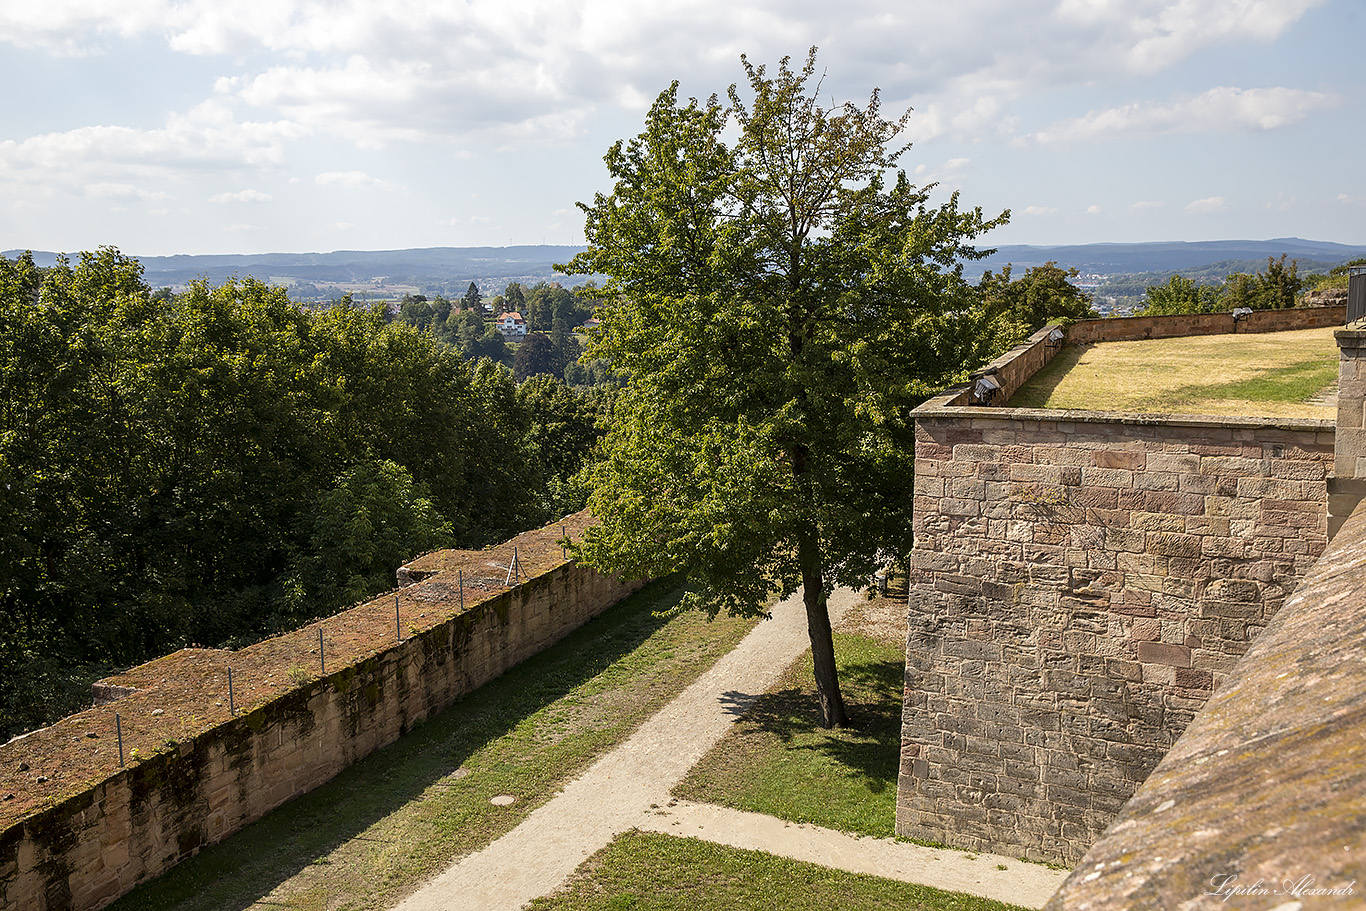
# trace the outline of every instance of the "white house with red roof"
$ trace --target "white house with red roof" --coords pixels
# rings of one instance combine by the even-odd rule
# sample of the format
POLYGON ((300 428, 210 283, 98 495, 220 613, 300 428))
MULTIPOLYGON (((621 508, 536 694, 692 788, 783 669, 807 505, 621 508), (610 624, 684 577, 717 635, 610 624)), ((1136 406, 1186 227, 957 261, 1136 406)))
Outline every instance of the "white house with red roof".
POLYGON ((524 337, 528 331, 526 322, 519 312, 509 311, 502 314, 496 322, 496 326, 505 339, 524 337))

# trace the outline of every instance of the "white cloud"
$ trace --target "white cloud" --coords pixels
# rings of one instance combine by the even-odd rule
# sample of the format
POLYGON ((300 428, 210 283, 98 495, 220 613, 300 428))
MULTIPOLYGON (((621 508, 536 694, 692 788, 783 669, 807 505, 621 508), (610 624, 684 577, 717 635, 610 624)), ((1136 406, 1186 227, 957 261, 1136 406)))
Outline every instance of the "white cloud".
POLYGON ((369 145, 510 129, 517 140, 577 137, 597 110, 608 107, 640 112, 674 77, 684 76, 684 92, 711 92, 742 76, 736 60, 743 50, 755 61, 772 61, 816 43, 826 48, 823 61, 840 60, 826 88, 842 101, 841 87, 881 85, 889 102, 916 106, 910 137, 1009 135, 1018 128, 1007 104, 1035 90, 1163 69, 1215 45, 1273 41, 1321 0, 965 0, 890 5, 881 0, 734 4, 725 0, 496 0, 438 3, 391 0, 128 0, 114 8, 102 0, 49 0, 42 5, 11 3, 0 9, 0 42, 54 48, 97 46, 115 37, 153 36, 173 52, 228 60, 243 70, 220 77, 215 90, 266 111, 266 118, 289 120, 369 145))
POLYGON ((1169 103, 1142 102, 1096 111, 1062 122, 1030 136, 1026 140, 1042 145, 1109 139, 1124 136, 1246 130, 1272 130, 1298 123, 1314 113, 1341 105, 1343 99, 1329 94, 1285 88, 1247 89, 1218 87, 1192 98, 1169 103))
POLYGON ((333 171, 321 173, 315 177, 314 182, 321 186, 351 188, 403 189, 392 183, 372 176, 362 171, 356 170, 348 171, 333 171))
POLYGON ((116 4, 82 0, 45 0, 41 3, 25 2, 0 3, 0 41, 20 47, 41 48, 61 55, 84 55, 100 52, 110 37, 125 38, 156 31, 173 12, 164 0, 123 0, 116 4))
POLYGON ((1032 205, 1023 209, 1021 213, 1026 216, 1050 216, 1058 213, 1058 209, 1054 207, 1032 205))
POLYGON ((153 129, 100 125, 0 142, 0 171, 28 181, 41 180, 57 185, 127 184, 126 178, 160 178, 188 170, 227 169, 280 164, 284 159, 284 141, 304 135, 305 130, 288 122, 237 122, 221 104, 207 101, 184 115, 171 115, 164 127, 153 129))
POLYGON ((1094 204, 1088 207, 1085 211, 1085 214, 1092 216, 1097 216, 1103 213, 1103 209, 1100 205, 1094 204))
POLYGON ((1194 201, 1187 205, 1184 210, 1187 214, 1209 214, 1223 211, 1228 208, 1227 201, 1223 196, 1211 196, 1194 201))
POLYGON ((168 194, 162 191, 151 191, 124 183, 99 182, 88 185, 84 188, 85 194, 92 197, 110 198, 120 201, 145 200, 160 200, 168 198, 168 194))
POLYGON ((1202 49, 1219 44, 1253 41, 1271 41, 1323 0, 1144 0, 1061 0, 1057 7, 1057 19, 1066 30, 1070 26, 1114 39, 1104 43, 1120 51, 1123 64, 1135 72, 1152 73, 1194 55, 1202 49))
POLYGON ((209 202, 217 204, 234 203, 257 203, 268 202, 272 200, 272 195, 253 189, 245 189, 235 193, 220 193, 210 197, 209 202))

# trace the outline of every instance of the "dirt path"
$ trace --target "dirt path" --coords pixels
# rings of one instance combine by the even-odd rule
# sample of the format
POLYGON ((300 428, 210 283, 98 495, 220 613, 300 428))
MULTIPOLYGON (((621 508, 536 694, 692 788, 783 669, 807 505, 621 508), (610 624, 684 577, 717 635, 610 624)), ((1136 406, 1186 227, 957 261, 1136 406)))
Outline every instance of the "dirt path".
POLYGON ((706 804, 677 801, 653 811, 635 827, 681 837, 691 837, 848 871, 976 895, 1040 909, 1056 891, 1068 872, 991 854, 972 854, 960 850, 928 848, 891 839, 851 835, 808 824, 793 823, 770 816, 706 804))
MULTIPOLYGON (((794 858, 793 850, 806 851, 799 858, 846 869, 844 860, 866 850, 883 859, 899 852, 903 859, 875 861, 885 867, 857 870, 936 886, 961 852, 936 852, 946 857, 924 858, 925 849, 881 839, 858 839, 810 826, 795 826, 757 814, 737 814, 747 822, 737 827, 732 811, 681 803, 669 808, 669 791, 742 713, 809 644, 800 594, 776 605, 771 620, 762 622, 739 645, 622 744, 502 838, 451 866, 398 906, 398 911, 513 911, 562 884, 580 864, 619 833, 632 828, 650 828, 731 844, 730 838, 748 838, 744 846, 794 858), (904 877, 890 871, 909 870, 904 877)), ((1011 860, 999 859, 1021 875, 1047 874, 1026 893, 1021 878, 1011 877, 998 889, 995 877, 972 879, 973 871, 992 869, 983 856, 972 863, 972 870, 950 875, 947 887, 1019 903, 1038 892, 1046 901, 1062 875, 1011 860)), ((830 598, 831 619, 836 622, 860 595, 842 589, 830 598)))

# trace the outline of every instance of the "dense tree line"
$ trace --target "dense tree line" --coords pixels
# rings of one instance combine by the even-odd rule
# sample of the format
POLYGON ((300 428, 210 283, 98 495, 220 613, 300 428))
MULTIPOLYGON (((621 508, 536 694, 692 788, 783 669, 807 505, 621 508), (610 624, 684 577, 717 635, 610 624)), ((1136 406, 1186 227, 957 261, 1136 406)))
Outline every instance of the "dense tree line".
POLYGON ((1286 262, 1287 257, 1283 255, 1278 259, 1269 257, 1266 268, 1255 273, 1231 273, 1221 282, 1205 281, 1173 274, 1164 285, 1147 285, 1141 307, 1134 311, 1136 315, 1164 315, 1194 313, 1223 312, 1244 308, 1255 310, 1292 308, 1304 283, 1299 275, 1297 261, 1286 262))
POLYGON ((41 271, 29 257, 0 261, 0 637, 0 736, 10 735, 79 708, 93 678, 184 645, 236 645, 329 613, 391 586, 396 565, 429 548, 489 543, 582 505, 583 495, 570 481, 597 436, 594 422, 607 400, 577 395, 549 376, 519 386, 509 369, 487 358, 473 360, 402 321, 387 321, 384 308, 302 311, 281 290, 250 279, 194 284, 183 295, 155 294, 143 282, 140 264, 109 248, 41 271))

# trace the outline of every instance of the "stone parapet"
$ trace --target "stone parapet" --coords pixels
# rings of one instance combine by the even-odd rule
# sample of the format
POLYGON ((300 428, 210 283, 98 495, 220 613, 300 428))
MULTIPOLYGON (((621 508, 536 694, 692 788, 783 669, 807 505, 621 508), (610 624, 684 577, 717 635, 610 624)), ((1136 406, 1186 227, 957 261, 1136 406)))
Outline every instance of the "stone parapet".
POLYGON ((1066 328, 1067 344, 1090 344, 1112 341, 1126 341, 1199 335, 1272 332, 1341 326, 1346 320, 1346 307, 1344 303, 1331 306, 1302 307, 1293 309, 1256 311, 1237 318, 1230 312, 1143 317, 1116 317, 1077 321, 1066 328))

